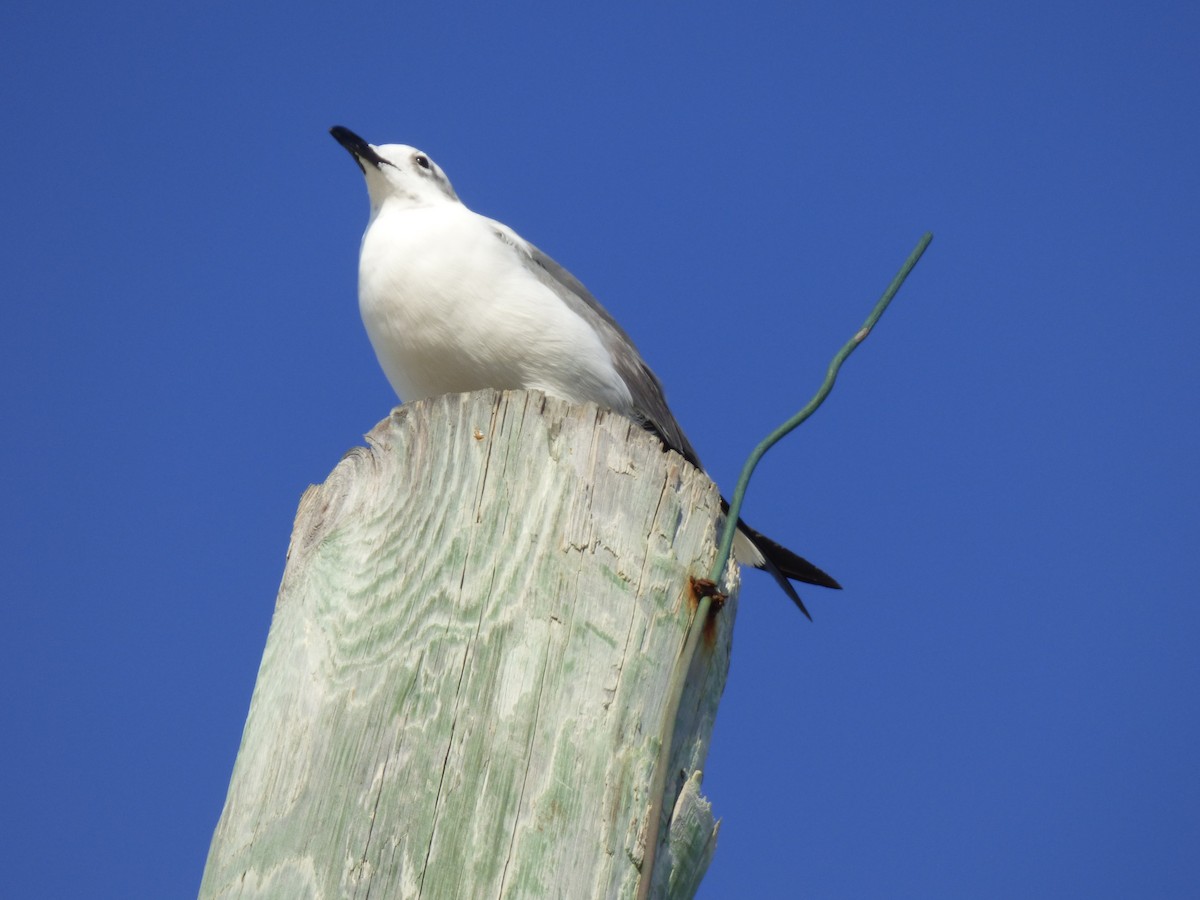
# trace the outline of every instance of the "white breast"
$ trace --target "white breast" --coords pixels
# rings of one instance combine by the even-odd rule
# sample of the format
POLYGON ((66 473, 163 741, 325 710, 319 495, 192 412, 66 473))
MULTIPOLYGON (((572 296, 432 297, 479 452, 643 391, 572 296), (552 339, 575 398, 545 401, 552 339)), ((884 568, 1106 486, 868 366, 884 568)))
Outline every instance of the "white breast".
POLYGON ((360 314, 381 365, 393 387, 404 400, 481 389, 538 389, 574 401, 594 400, 624 412, 632 406, 628 390, 616 372, 609 354, 594 331, 528 269, 518 250, 498 238, 493 223, 458 204, 412 209, 389 209, 386 203, 367 229, 361 249, 359 281, 360 314))

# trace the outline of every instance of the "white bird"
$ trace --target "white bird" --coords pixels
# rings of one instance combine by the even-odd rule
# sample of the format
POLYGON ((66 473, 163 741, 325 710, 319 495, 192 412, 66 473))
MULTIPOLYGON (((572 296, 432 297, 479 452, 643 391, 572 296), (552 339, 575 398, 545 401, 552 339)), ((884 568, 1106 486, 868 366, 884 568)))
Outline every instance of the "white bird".
MULTIPOLYGON (((572 402, 591 402, 616 410, 657 435, 665 445, 702 470, 699 458, 666 403, 663 388, 623 329, 574 276, 507 226, 471 211, 460 201, 443 171, 422 151, 402 144, 372 145, 344 127, 335 126, 330 133, 352 155, 365 176, 370 202, 370 219, 362 239, 359 270, 359 306, 364 325, 385 374, 402 401, 483 389, 536 389, 572 402)), ((740 522, 733 551, 740 561, 769 571, 805 615, 811 617, 788 579, 834 588, 841 586, 819 568, 740 522)))

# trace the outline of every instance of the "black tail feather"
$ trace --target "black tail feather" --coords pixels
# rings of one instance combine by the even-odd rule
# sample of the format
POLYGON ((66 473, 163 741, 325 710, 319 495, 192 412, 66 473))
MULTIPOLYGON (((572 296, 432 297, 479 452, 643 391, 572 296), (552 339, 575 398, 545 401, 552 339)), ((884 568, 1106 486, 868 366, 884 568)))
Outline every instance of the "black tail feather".
POLYGON ((739 527, 771 562, 788 578, 806 583, 833 589, 841 589, 841 585, 831 576, 802 557, 768 537, 748 526, 744 521, 739 519, 739 527))
MULTIPOLYGON (((812 617, 789 579, 833 589, 841 589, 841 585, 831 576, 799 555, 749 526, 740 517, 738 523, 739 529, 758 549, 764 557, 764 569, 771 575, 804 615, 811 621, 812 617)), ((728 513, 728 502, 722 497, 722 508, 728 513)))
POLYGON ((812 618, 795 588, 778 567, 764 553, 764 560, 763 569, 773 577, 781 588, 791 599, 800 611, 812 623, 812 618))

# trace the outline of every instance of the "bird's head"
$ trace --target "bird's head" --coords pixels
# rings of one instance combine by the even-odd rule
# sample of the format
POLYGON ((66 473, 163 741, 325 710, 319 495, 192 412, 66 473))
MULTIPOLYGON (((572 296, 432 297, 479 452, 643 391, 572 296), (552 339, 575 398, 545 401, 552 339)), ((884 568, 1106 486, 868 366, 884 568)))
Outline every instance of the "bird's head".
POLYGON ((428 155, 411 146, 396 144, 372 145, 345 127, 335 125, 329 133, 353 156, 365 176, 373 213, 378 211, 386 201, 393 201, 410 208, 427 207, 459 200, 444 172, 428 155))

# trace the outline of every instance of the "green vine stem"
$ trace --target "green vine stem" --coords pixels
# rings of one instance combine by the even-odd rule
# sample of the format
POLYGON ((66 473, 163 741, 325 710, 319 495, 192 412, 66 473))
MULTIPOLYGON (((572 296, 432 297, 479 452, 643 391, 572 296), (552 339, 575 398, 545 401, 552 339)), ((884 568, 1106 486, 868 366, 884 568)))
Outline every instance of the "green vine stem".
MULTIPOLYGON (((718 585, 723 582, 740 513, 751 476, 762 457, 778 442, 810 417, 822 404, 832 389, 841 366, 854 350, 865 340, 933 239, 932 233, 927 232, 922 237, 870 314, 862 327, 835 355, 828 368, 823 384, 807 405, 777 428, 755 447, 745 462, 730 502, 710 579, 718 585)), ((666 774, 670 761, 671 741, 686 679, 711 609, 712 597, 701 594, 683 646, 676 661, 668 691, 668 700, 660 736, 660 750, 650 789, 651 804, 646 835, 646 847, 639 881, 638 900, 649 900, 661 821, 666 774)))

